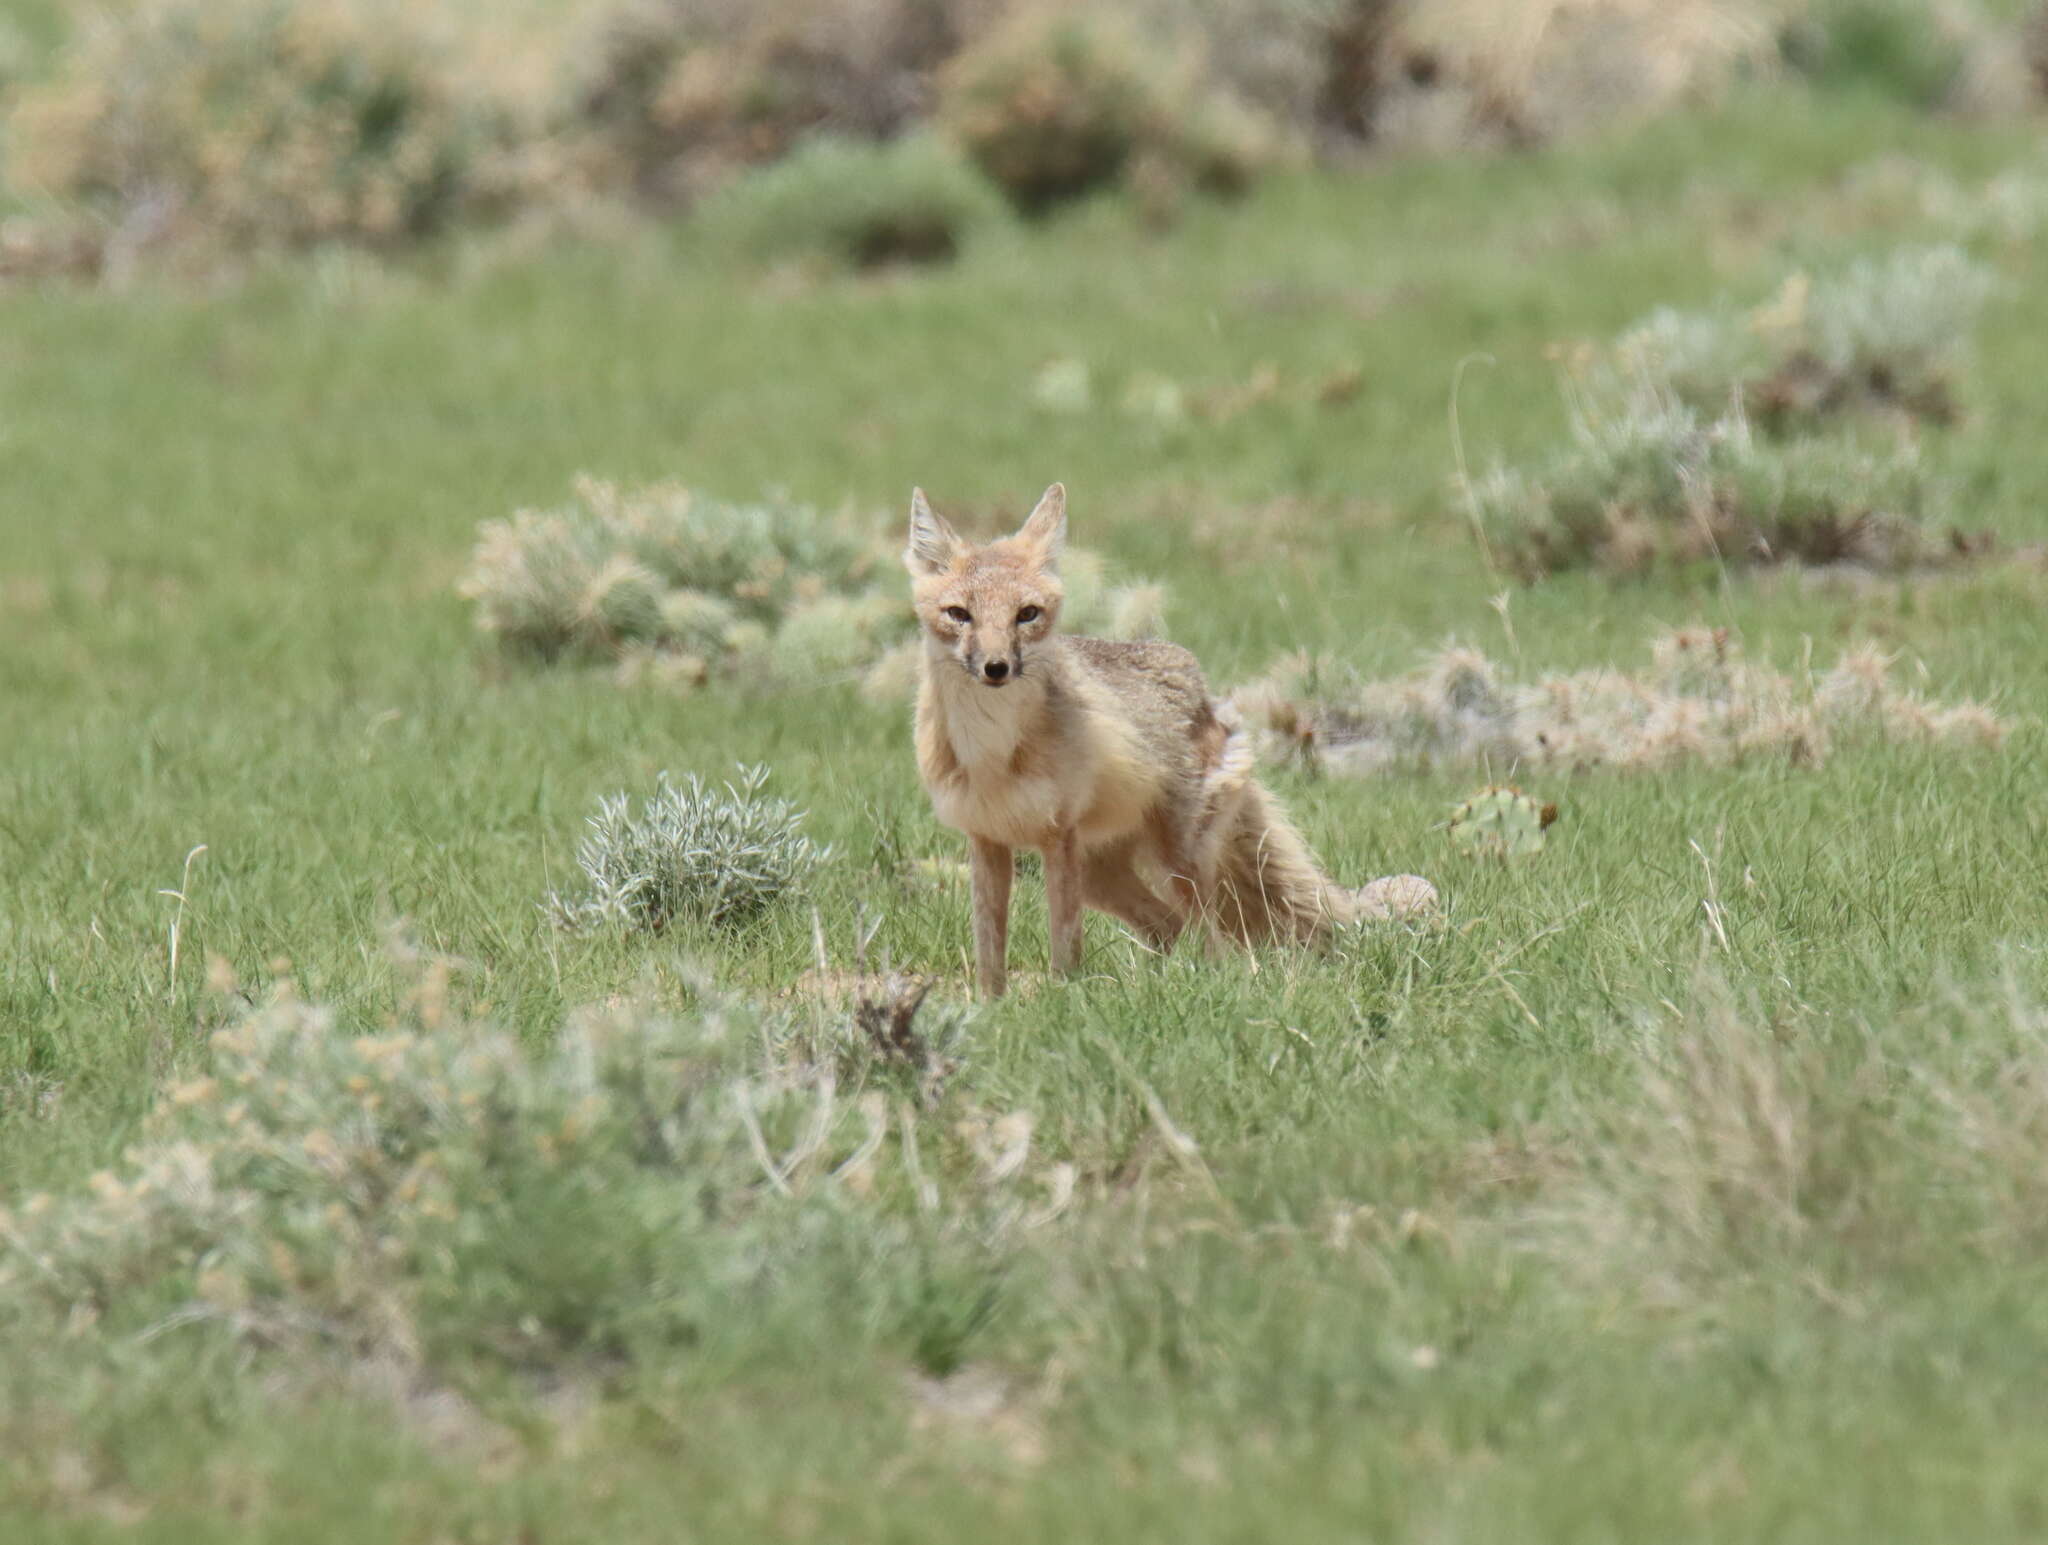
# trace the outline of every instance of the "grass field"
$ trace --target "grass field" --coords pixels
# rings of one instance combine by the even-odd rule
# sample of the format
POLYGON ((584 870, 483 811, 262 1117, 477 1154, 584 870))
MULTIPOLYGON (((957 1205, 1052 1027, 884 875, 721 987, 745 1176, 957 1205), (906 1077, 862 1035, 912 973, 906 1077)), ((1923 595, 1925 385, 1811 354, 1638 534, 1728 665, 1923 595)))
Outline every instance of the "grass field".
MULTIPOLYGON (((0 1206, 118 1172, 153 1100, 211 1066, 210 956, 255 989, 286 971, 351 1034, 390 1025, 409 991, 385 926, 457 961, 456 996, 540 1055, 574 1008, 624 993, 688 1013, 700 972, 741 997, 775 999, 813 966, 812 907, 842 969, 864 912, 889 960, 965 991, 966 897, 903 881, 910 860, 956 852, 916 786, 904 712, 870 707, 840 678, 766 694, 617 687, 603 670, 511 668, 491 657, 455 589, 479 521, 560 500, 577 472, 901 514, 911 485, 985 531, 1064 478, 1077 541, 1171 585, 1170 628, 1225 685, 1305 647, 1390 675, 1451 636, 1535 668, 1634 662, 1658 626, 1709 623, 1779 668, 1871 639, 1933 697, 1985 699, 2018 723, 2002 751, 1847 747, 1825 764, 1523 777, 1564 813, 1539 857, 1497 866, 1459 856, 1440 825, 1475 773, 1273 780, 1339 876, 1420 871, 1447 896, 1444 928, 1367 935, 1327 955, 1152 959, 1095 916, 1081 978, 1021 990, 967 1025, 960 1072, 919 1124, 948 1199, 970 1191, 959 1122, 1029 1111, 1036 1164, 1073 1166, 1067 1210, 1028 1229, 920 1207, 912 1181, 863 1202, 901 1241, 871 1258, 768 1242, 776 1267, 724 1296, 693 1281, 656 1220, 623 1244, 604 1205, 543 1198, 491 1292, 556 1294, 573 1325, 536 1347, 435 1336, 395 1374, 361 1377, 362 1346, 282 1347, 224 1317, 177 1317, 190 1276, 153 1284, 98 1320, 47 1318, 15 1275, 0 1300, 0 1529, 10 1540, 1125 1539, 2033 1539, 2048 1527, 2048 1010, 2048 816, 2038 772, 2048 675, 2040 568, 1996 563, 1929 580, 1812 587, 1787 574, 1560 578, 1522 589, 1485 571, 1454 493, 1450 381, 1474 464, 1538 455, 1564 433, 1551 345, 1606 337, 1654 307, 1769 295, 1792 270, 1951 234, 1849 196, 1843 174, 1890 146, 1972 184, 2041 153, 2029 129, 1939 122, 1856 97, 1760 96, 1572 150, 1291 176, 1151 237, 1115 202, 984 242, 943 272, 802 282, 753 272, 662 227, 604 244, 465 236, 393 268, 319 257, 275 266, 231 292, 0 290, 0 1206), (680 926, 659 939, 558 936, 540 913, 599 794, 762 762, 836 852, 807 895, 734 938, 680 926), (1132 374, 1224 388, 1272 364, 1283 389, 1226 421, 1165 434, 1113 411, 1132 374), (1064 416, 1033 402, 1032 379, 1051 358, 1086 360, 1106 409, 1064 416), (1314 383, 1354 366, 1360 392, 1326 406, 1314 383)), ((2046 538, 2048 266, 2038 239, 1973 245, 2003 281, 1963 386, 1968 417, 1925 445, 1973 527, 2046 538)), ((1025 882, 1017 964, 1043 962, 1043 906, 1025 882)))

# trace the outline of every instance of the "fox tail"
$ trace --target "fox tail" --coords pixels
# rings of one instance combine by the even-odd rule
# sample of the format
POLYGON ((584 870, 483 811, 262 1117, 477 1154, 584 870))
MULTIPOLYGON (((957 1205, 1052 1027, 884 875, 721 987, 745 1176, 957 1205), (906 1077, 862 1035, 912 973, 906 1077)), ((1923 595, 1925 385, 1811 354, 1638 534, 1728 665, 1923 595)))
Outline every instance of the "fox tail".
POLYGON ((1220 932, 1247 944, 1268 941, 1318 942, 1360 914, 1359 894, 1335 883, 1324 872, 1278 800, 1256 780, 1254 745, 1234 712, 1218 707, 1227 734, 1215 762, 1206 774, 1195 825, 1194 871, 1199 898, 1220 932))

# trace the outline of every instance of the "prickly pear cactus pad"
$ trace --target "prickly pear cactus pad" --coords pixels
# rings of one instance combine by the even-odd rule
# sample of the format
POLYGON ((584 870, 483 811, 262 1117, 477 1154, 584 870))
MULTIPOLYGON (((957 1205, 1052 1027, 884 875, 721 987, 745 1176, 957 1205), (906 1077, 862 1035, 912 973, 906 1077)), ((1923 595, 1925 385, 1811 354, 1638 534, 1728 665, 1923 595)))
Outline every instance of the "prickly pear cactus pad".
POLYGON ((1455 806, 1447 825, 1453 843, 1472 856, 1502 860, 1538 853, 1545 844, 1547 827, 1557 819, 1557 805, 1542 803, 1511 786, 1494 786, 1455 806))

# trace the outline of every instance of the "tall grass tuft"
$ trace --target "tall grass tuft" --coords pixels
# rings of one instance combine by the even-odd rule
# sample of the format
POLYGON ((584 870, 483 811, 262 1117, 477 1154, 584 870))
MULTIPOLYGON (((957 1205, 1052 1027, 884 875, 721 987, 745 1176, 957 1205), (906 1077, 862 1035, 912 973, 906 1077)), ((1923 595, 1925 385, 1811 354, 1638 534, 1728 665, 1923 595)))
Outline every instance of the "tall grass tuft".
POLYGON ((1681 1015, 1641 1025, 1634 1059, 1638 1093, 1606 1121, 1602 1141, 1585 1146, 1577 1190, 1566 1195, 1552 1242, 1565 1257, 1610 1281, 1620 1268, 1642 1296, 1666 1309, 1725 1307, 1730 1284, 1795 1280, 1826 1295, 1861 1292, 1887 1272, 1947 1272, 1978 1256, 2009 1261, 2012 1249, 2032 1249, 2040 1237, 2038 1144, 2048 1127, 2048 1020, 2018 993, 1958 995, 1901 1023, 1833 1023, 1809 1012, 1768 1016, 1708 975, 1681 1015))

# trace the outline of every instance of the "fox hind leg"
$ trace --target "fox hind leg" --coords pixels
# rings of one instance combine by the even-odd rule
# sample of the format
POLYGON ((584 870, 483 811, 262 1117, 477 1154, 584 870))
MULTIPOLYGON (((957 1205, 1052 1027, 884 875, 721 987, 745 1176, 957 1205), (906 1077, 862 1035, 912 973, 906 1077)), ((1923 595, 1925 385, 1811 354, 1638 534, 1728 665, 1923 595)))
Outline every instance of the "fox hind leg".
POLYGON ((1087 855, 1083 873, 1083 895, 1087 904, 1122 920, 1152 949, 1162 952, 1169 950, 1187 924, 1183 910, 1160 896, 1137 870, 1135 843, 1125 843, 1087 855))
POLYGON ((1056 974, 1076 971, 1081 964, 1082 946, 1083 863, 1075 830, 1069 826, 1060 830, 1042 851, 1046 881, 1051 970, 1056 974))

